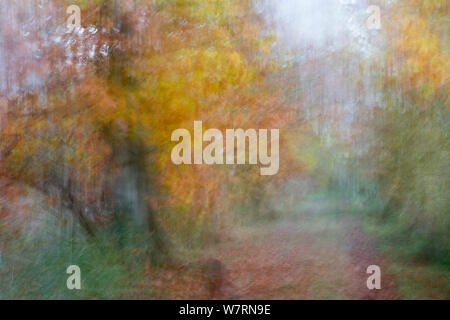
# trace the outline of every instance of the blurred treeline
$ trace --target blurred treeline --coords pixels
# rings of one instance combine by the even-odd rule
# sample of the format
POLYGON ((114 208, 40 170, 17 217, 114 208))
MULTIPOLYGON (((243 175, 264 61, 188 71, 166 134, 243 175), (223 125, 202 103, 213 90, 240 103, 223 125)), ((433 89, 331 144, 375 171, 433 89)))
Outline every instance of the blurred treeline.
POLYGON ((448 10, 447 0, 400 0, 389 3, 382 30, 376 33, 378 49, 365 56, 351 45, 341 50, 296 52, 282 46, 264 15, 251 0, 16 1, 8 0, 0 4, 0 55, 3 71, 0 84, 0 192, 1 283, 3 287, 0 298, 23 297, 59 298, 67 296, 65 267, 74 263, 84 270, 85 297, 127 297, 134 294, 123 289, 141 280, 135 275, 148 265, 159 265, 182 259, 185 252, 222 242, 236 224, 277 218, 277 192, 290 178, 308 181, 308 190, 289 190, 296 198, 311 190, 338 190, 362 201, 361 215, 385 225, 388 242, 409 245, 413 256, 448 265, 450 245, 449 191, 448 10), (280 128, 280 172, 273 177, 261 176, 257 166, 175 166, 170 159, 172 131, 179 128, 193 129, 193 120, 203 120, 203 128, 280 128), (83 30, 66 31, 66 7, 71 4, 80 5, 83 30), (330 83, 316 82, 316 75, 330 76, 336 70, 331 86, 342 88, 339 101, 326 98, 330 83), (342 112, 338 105, 351 101, 355 105, 350 113, 342 112))
POLYGON ((384 209, 376 214, 387 224, 394 224, 392 242, 400 244, 408 244, 415 255, 424 259, 446 264, 450 264, 450 199, 449 96, 449 84, 448 79, 450 67, 449 44, 449 9, 447 1, 434 1, 397 1, 393 6, 387 18, 395 24, 386 24, 386 48, 378 63, 371 66, 372 70, 376 69, 374 85, 380 92, 380 97, 369 122, 373 143, 368 142, 370 148, 366 157, 367 174, 375 184, 378 196, 383 200, 384 209))
POLYGON ((350 97, 356 104, 356 112, 351 113, 349 122, 342 127, 343 121, 335 118, 350 116, 336 113, 322 117, 322 126, 327 126, 333 141, 322 145, 311 153, 317 158, 314 173, 320 184, 326 188, 346 194, 357 200, 359 214, 367 218, 369 222, 378 224, 382 227, 377 229, 377 236, 387 242, 393 247, 398 247, 419 260, 446 265, 450 264, 450 201, 449 94, 448 72, 450 67, 448 34, 449 28, 448 2, 444 0, 408 1, 399 0, 386 3, 382 14, 383 27, 381 31, 372 31, 368 40, 377 44, 367 57, 348 49, 340 54, 343 63, 354 62, 356 67, 349 68, 352 85, 340 84, 350 92, 350 97))

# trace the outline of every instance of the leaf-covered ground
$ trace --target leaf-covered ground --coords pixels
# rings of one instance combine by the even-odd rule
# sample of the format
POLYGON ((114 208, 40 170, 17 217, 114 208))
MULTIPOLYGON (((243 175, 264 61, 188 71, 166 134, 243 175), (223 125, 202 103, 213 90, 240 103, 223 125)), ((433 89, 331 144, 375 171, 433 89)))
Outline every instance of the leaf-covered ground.
POLYGON ((217 246, 211 247, 207 253, 188 262, 171 268, 167 271, 148 270, 148 276, 153 279, 152 285, 156 286, 158 292, 163 292, 161 298, 189 299, 209 299, 208 284, 210 275, 204 273, 202 263, 212 257, 222 262, 225 268, 220 294, 211 298, 217 299, 386 299, 429 298, 442 299, 449 298, 445 283, 448 283, 448 274, 443 278, 429 272, 425 272, 423 267, 411 265, 405 266, 398 272, 390 264, 390 260, 376 244, 374 240, 365 235, 355 218, 346 214, 348 203, 334 200, 316 200, 290 210, 281 220, 241 228, 233 233, 228 240, 217 246), (382 269, 381 290, 368 290, 366 283, 368 276, 366 270, 369 265, 378 265, 382 269), (422 287, 428 287, 424 292, 422 287))

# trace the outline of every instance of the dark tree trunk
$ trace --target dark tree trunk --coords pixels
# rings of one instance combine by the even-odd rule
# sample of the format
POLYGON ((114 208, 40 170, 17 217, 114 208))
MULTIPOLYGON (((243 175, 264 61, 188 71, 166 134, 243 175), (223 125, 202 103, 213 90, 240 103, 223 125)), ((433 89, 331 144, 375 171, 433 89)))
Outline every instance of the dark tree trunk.
POLYGON ((150 206, 146 197, 157 188, 151 183, 150 178, 149 166, 147 163, 149 153, 146 146, 138 139, 128 139, 117 145, 114 149, 113 158, 116 164, 120 169, 120 173, 115 179, 113 197, 113 206, 117 221, 119 237, 127 237, 122 233, 126 229, 135 232, 139 232, 146 236, 150 242, 152 260, 157 261, 168 253, 169 242, 167 237, 157 221, 156 212, 150 206))

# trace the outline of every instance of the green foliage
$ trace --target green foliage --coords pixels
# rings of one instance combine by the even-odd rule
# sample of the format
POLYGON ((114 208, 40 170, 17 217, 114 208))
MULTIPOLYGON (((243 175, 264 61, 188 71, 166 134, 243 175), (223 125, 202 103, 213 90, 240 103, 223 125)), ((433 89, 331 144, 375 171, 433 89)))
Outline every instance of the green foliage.
POLYGON ((143 272, 143 267, 149 263, 148 252, 148 241, 138 237, 129 230, 127 234, 128 241, 121 243, 111 230, 105 229, 98 232, 96 240, 92 241, 80 236, 80 231, 76 229, 65 233, 60 233, 58 229, 53 228, 48 225, 42 225, 41 231, 34 233, 30 238, 16 239, 8 244, 2 256, 2 271, 0 275, 0 283, 2 287, 0 299, 132 299, 144 295, 148 298, 156 293, 150 288, 136 288, 141 280, 136 274, 143 272), (81 290, 69 290, 66 286, 66 282, 69 275, 65 271, 69 265, 78 265, 81 270, 81 290))

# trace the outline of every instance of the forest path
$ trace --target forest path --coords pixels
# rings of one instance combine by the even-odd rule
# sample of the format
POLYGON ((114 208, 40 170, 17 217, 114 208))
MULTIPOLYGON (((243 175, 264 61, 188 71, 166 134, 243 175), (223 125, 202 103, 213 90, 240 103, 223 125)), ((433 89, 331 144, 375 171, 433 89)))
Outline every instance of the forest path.
POLYGON ((279 221, 251 227, 239 231, 235 240, 221 246, 217 252, 216 258, 224 262, 227 270, 224 292, 224 298, 252 299, 399 299, 400 295, 390 275, 385 260, 376 252, 374 244, 360 231, 358 223, 352 221, 348 215, 343 214, 347 207, 344 202, 323 199, 309 202, 300 209, 294 210, 279 221), (365 272, 370 265, 378 265, 381 269, 382 290, 368 290, 366 283, 367 279, 370 275, 365 272))
MULTIPOLYGON (((230 235, 229 239, 209 248, 199 261, 207 261, 208 257, 219 260, 224 267, 223 280, 219 280, 220 294, 214 299, 397 299, 401 298, 388 270, 385 260, 376 252, 374 244, 360 231, 359 224, 343 211, 348 210, 346 202, 336 200, 323 199, 307 201, 297 208, 286 209, 282 217, 273 221, 238 228, 230 235), (365 284, 370 275, 365 272, 369 265, 378 265, 381 269, 381 290, 369 290, 365 284)), ((165 290, 169 298, 180 299, 210 299, 208 292, 208 277, 200 263, 193 262, 178 268, 169 275, 158 276, 159 287, 165 290)))

